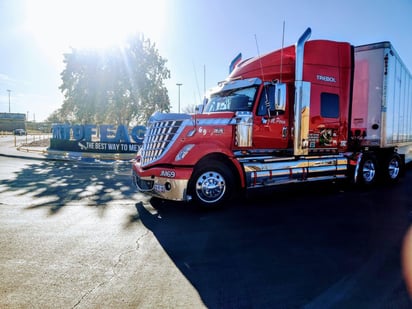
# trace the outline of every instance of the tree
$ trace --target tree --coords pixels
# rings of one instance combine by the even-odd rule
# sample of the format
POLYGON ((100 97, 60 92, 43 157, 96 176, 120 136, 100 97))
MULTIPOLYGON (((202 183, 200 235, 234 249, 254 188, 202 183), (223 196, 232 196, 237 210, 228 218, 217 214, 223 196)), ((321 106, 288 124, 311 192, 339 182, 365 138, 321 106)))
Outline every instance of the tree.
POLYGON ((63 123, 67 121, 68 121, 68 117, 63 117, 63 113, 62 113, 61 109, 58 109, 50 114, 46 120, 46 122, 53 123, 63 123))
POLYGON ((170 112, 170 102, 164 80, 170 78, 170 72, 166 67, 166 60, 160 56, 155 46, 149 39, 145 39, 142 34, 130 38, 124 46, 117 46, 102 50, 86 49, 82 50, 72 49, 70 53, 64 55, 65 68, 61 74, 62 82, 60 89, 64 95, 64 101, 59 113, 65 116, 66 120, 84 123, 101 123, 128 124, 132 122, 144 124, 154 111, 170 112))

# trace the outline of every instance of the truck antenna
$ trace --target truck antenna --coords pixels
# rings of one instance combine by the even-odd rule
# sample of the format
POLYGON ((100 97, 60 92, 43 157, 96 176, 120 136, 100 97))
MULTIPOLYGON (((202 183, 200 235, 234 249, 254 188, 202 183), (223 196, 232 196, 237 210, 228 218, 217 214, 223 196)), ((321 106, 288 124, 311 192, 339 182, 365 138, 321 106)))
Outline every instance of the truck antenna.
POLYGON ((199 97, 199 100, 201 100, 201 96, 199 84, 198 79, 197 73, 196 69, 195 64, 196 63, 192 62, 194 72, 196 84, 199 97))
POLYGON ((285 28, 285 21, 283 21, 283 26, 282 39, 281 50, 281 54, 280 71, 280 82, 282 82, 283 65, 283 54, 284 44, 285 28))
POLYGON ((203 88, 204 93, 204 97, 206 93, 206 66, 204 63, 203 70, 203 81, 204 85, 203 83, 204 89, 203 88))
MULTIPOLYGON (((255 39, 256 45, 259 61, 261 73, 263 81, 263 83, 265 82, 265 78, 264 74, 263 67, 261 59, 260 54, 257 37, 255 33, 255 39)), ((268 95, 266 87, 264 87, 265 99, 265 104, 269 118, 271 117, 270 112, 270 103, 268 97, 268 95)))

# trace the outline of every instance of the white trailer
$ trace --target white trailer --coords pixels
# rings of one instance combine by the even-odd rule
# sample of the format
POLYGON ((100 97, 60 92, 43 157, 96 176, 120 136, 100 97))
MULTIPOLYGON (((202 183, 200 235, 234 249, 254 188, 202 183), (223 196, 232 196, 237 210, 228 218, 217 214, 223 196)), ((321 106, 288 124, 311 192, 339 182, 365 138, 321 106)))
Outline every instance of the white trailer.
POLYGON ((351 132, 356 136, 361 136, 361 145, 365 147, 379 147, 383 149, 394 149, 401 155, 405 155, 405 163, 412 162, 412 76, 389 41, 355 47, 355 61, 352 110, 351 121, 351 132))

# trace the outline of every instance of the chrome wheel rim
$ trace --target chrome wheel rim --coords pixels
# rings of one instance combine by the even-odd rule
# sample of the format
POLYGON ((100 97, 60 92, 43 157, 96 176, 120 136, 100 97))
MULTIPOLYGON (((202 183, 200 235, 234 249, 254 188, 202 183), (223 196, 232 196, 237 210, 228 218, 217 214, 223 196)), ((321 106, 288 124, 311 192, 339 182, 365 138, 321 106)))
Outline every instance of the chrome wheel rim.
POLYGON ((375 165, 373 161, 371 160, 366 160, 363 166, 363 178, 366 183, 369 183, 373 181, 375 177, 376 171, 375 165))
POLYGON ((400 167, 399 162, 397 159, 398 158, 392 158, 389 163, 388 167, 389 177, 392 179, 396 179, 398 176, 400 171, 400 167))
POLYGON ((226 189, 226 184, 225 180, 222 175, 217 172, 213 171, 203 173, 197 180, 196 183, 196 194, 200 200, 206 203, 214 203, 222 199, 225 193, 226 189))

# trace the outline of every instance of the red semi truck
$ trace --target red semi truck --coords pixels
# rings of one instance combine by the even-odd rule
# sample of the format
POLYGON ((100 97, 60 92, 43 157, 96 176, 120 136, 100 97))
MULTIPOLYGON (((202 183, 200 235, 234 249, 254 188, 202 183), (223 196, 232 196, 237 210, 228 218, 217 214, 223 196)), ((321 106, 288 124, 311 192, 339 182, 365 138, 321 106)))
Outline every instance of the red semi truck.
POLYGON ((309 27, 294 45, 240 62, 226 79, 214 89, 196 114, 166 114, 156 113, 150 118, 142 146, 133 165, 133 181, 139 191, 163 199, 181 201, 194 200, 204 206, 214 206, 222 203, 240 192, 261 188, 272 188, 278 185, 315 181, 334 180, 346 178, 357 184, 371 185, 379 179, 388 182, 397 182, 404 171, 405 164, 412 160, 412 77, 391 44, 384 42, 355 47, 348 43, 323 40, 309 40, 311 32, 309 27))

